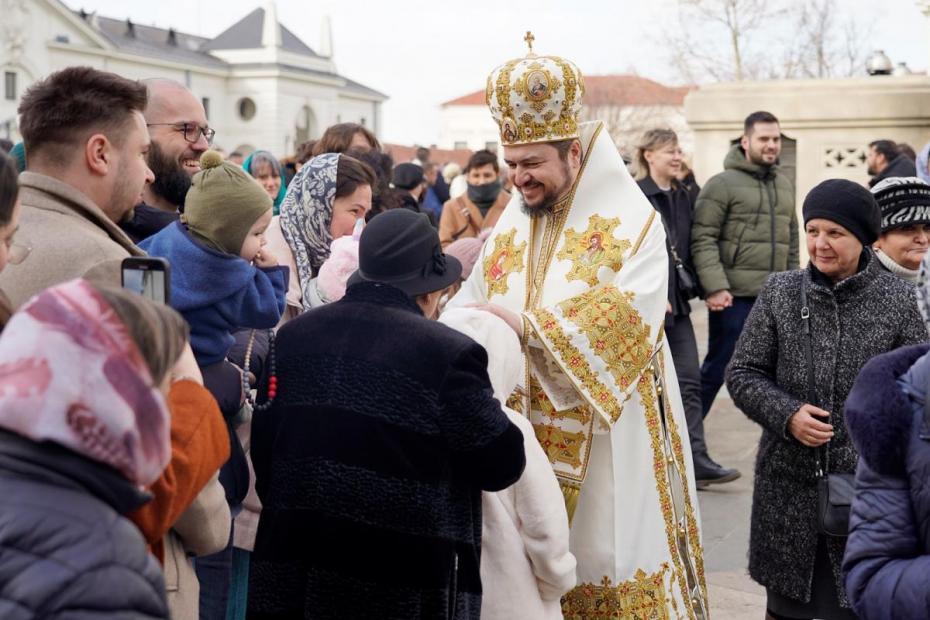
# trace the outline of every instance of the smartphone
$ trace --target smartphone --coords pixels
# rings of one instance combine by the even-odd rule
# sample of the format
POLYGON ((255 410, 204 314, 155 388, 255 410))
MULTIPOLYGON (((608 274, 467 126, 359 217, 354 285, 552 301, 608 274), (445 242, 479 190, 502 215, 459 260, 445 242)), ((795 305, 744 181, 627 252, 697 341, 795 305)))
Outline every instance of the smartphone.
POLYGON ((131 257, 123 260, 121 264, 121 275, 122 287, 135 292, 153 301, 168 305, 170 301, 170 264, 166 259, 157 257, 131 257))

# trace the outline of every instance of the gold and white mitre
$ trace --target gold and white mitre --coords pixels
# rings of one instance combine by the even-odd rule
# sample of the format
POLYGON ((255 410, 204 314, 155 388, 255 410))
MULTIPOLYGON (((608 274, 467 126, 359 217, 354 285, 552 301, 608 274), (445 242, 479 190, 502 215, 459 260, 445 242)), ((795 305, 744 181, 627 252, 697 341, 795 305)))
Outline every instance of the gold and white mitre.
POLYGON ((583 76, 577 66, 572 62, 556 56, 538 56, 532 52, 532 35, 528 32, 525 39, 530 46, 530 50, 526 57, 511 60, 492 71, 488 78, 486 90, 486 100, 492 115, 499 128, 502 145, 515 145, 579 138, 578 121, 585 89, 583 76))

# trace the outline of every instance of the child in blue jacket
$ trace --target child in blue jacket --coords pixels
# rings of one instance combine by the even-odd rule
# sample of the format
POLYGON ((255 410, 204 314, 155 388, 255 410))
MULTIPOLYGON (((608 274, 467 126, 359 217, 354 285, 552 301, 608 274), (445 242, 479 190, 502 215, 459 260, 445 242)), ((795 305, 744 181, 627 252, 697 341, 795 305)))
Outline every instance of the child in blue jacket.
POLYGON ((234 342, 233 331, 242 328, 271 328, 277 325, 284 309, 289 274, 287 266, 278 266, 276 258, 265 249, 265 232, 272 219, 272 203, 267 193, 240 167, 224 162, 221 155, 214 151, 206 151, 201 158, 201 171, 194 175, 181 219, 139 244, 149 255, 167 258, 171 265, 171 305, 185 317, 191 328, 191 346, 201 367, 222 361, 234 342))

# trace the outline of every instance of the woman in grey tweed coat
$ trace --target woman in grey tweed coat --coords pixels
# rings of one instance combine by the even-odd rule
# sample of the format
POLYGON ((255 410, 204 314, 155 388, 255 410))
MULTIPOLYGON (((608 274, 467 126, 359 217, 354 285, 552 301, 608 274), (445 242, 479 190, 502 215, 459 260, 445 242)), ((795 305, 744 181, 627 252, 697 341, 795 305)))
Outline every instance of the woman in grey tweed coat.
POLYGON ((826 539, 818 533, 815 520, 817 502, 815 448, 829 442, 829 471, 854 473, 858 457, 846 431, 843 414, 844 402, 860 369, 872 357, 901 346, 925 341, 928 336, 917 307, 913 286, 883 270, 869 247, 876 239, 881 225, 878 208, 868 191, 849 181, 829 180, 815 187, 804 201, 803 212, 810 265, 805 269, 773 274, 763 288, 746 323, 727 373, 727 386, 736 406, 763 428, 756 461, 749 559, 750 576, 767 588, 769 618, 853 618, 842 583, 841 566, 846 539, 826 539), (808 403, 808 376, 803 344, 800 291, 803 279, 807 281, 814 371, 816 403, 808 403))

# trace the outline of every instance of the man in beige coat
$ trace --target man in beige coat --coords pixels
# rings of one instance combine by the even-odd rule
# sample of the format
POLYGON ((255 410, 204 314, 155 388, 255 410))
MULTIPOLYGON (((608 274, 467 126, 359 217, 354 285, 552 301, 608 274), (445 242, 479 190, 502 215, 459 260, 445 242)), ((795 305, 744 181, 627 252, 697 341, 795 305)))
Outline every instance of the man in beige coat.
POLYGON ((16 307, 49 286, 92 273, 94 279, 119 285, 119 263, 125 257, 143 254, 115 224, 129 216, 145 185, 154 179, 145 161, 150 142, 142 112, 146 103, 146 92, 143 86, 116 75, 84 67, 72 67, 56 73, 29 89, 20 103, 20 127, 28 159, 28 170, 20 175, 20 196, 23 207, 18 234, 20 241, 33 247, 27 261, 4 270, 0 278, 0 287, 16 307))

